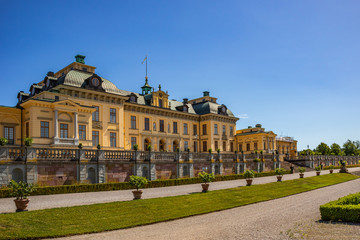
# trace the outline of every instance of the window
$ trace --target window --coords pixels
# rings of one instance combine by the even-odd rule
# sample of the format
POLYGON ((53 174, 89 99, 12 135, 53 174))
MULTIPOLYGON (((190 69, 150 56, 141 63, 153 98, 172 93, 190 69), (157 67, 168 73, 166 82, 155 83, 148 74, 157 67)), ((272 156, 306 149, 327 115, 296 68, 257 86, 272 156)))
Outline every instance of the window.
POLYGON ((150 131, 150 123, 149 118, 145 118, 145 123, 144 121, 145 127, 144 125, 145 129, 143 130, 150 131))
POLYGON ((164 132, 164 120, 160 120, 159 123, 159 130, 160 132, 164 132))
POLYGON ((203 135, 207 135, 207 126, 208 125, 204 124, 202 126, 203 131, 203 135))
POLYGON ((131 149, 134 149, 134 145, 138 143, 137 142, 136 137, 131 137, 131 149))
POLYGON ((234 126, 230 126, 230 137, 233 137, 234 136, 233 127, 234 126))
POLYGON ((242 144, 239 144, 239 152, 243 151, 243 149, 242 144))
POLYGON ((258 145, 256 141, 254 144, 254 150, 257 150, 258 149, 258 145))
POLYGON ((189 147, 188 146, 188 141, 184 141, 184 151, 187 151, 189 147))
POLYGON ((110 123, 116 123, 116 109, 114 108, 110 108, 110 123))
POLYGON ((60 124, 60 138, 68 138, 68 124, 60 124))
POLYGON ((195 140, 194 142, 194 152, 197 152, 198 150, 198 144, 195 140))
POLYGON ((264 140, 263 144, 264 148, 263 146, 264 150, 266 150, 266 142, 264 140))
POLYGON ((92 142, 93 146, 97 146, 99 143, 99 132, 97 131, 92 131, 92 142))
POLYGON ((250 151, 250 143, 247 143, 247 151, 250 151))
POLYGON ((48 138, 49 136, 49 122, 42 121, 40 122, 41 128, 41 137, 44 138, 48 138))
POLYGON ((193 135, 197 135, 197 125, 193 125, 193 135))
POLYGON ((177 126, 177 122, 173 122, 173 133, 178 133, 177 126))
POLYGON ((97 111, 93 112, 92 117, 93 121, 99 121, 99 107, 97 106, 93 106, 96 110, 97 111))
POLYGON ((225 140, 223 143, 223 151, 227 151, 226 144, 225 140))
POLYGON ((82 140, 86 140, 86 125, 79 125, 79 139, 82 140))
POLYGON ((30 136, 29 131, 29 122, 26 122, 26 130, 25 134, 27 138, 30 136))
POLYGON ((131 129, 136 129, 136 116, 131 116, 131 129))
POLYGON ((203 141, 203 152, 207 152, 208 148, 207 150, 207 141, 203 141))
POLYGON ((110 132, 110 147, 116 147, 116 133, 112 132, 110 132))
POLYGON ((226 135, 226 126, 224 124, 223 127, 222 135, 226 135))
POLYGON ((233 152, 234 152, 234 149, 233 142, 230 142, 230 151, 233 152))
POLYGON ((184 134, 187 135, 188 133, 188 124, 186 123, 184 123, 184 134))
POLYGON ((218 133, 218 125, 216 124, 214 124, 214 134, 217 135, 218 133))
POLYGON ((218 145, 218 141, 215 141, 215 149, 217 152, 218 147, 219 149, 218 145))
POLYGON ((161 107, 162 109, 163 105, 163 100, 161 99, 159 99, 159 107, 161 107))
POLYGON ((10 145, 13 145, 14 143, 14 127, 5 127, 4 129, 4 133, 5 137, 8 141, 9 146, 10 145))
POLYGON ((156 123, 154 121, 153 126, 153 131, 156 131, 156 123))

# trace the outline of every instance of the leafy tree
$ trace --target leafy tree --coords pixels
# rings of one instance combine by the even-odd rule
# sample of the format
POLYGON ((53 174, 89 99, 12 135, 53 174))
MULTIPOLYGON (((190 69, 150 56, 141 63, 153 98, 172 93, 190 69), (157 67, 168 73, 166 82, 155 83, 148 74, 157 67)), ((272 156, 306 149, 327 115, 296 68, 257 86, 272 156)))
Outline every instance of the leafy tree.
POLYGON ((317 146, 318 147, 314 150, 317 152, 321 154, 322 155, 329 155, 330 153, 330 148, 326 143, 322 142, 317 146))
POLYGON ((332 155, 336 155, 340 156, 344 154, 339 144, 335 143, 333 143, 330 148, 330 152, 332 155))
POLYGON ((313 150, 309 149, 305 149, 301 151, 298 153, 302 156, 311 155, 315 155, 315 152, 313 150))
POLYGON ((360 150, 358 146, 357 147, 358 141, 356 143, 355 141, 347 140, 343 145, 343 150, 346 156, 347 155, 359 155, 360 150))

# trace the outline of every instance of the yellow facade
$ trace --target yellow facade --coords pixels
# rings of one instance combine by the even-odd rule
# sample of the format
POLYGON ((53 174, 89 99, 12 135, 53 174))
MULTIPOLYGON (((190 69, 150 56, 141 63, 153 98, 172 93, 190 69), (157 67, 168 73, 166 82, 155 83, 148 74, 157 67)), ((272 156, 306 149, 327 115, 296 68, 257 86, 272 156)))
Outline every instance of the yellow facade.
POLYGON ((285 155, 289 155, 292 159, 293 158, 297 156, 297 141, 292 138, 288 137, 280 137, 276 139, 277 147, 279 154, 285 155))
POLYGON ((267 131, 259 124, 257 124, 256 127, 250 127, 250 126, 246 129, 236 130, 236 139, 237 147, 239 152, 243 152, 246 154, 252 153, 256 151, 260 152, 261 150, 265 153, 272 153, 276 151, 276 134, 271 131, 267 131))
MULTIPOLYGON (((226 152, 236 150, 235 141, 235 130, 237 118, 225 106, 217 103, 217 99, 209 96, 209 92, 204 92, 204 96, 191 100, 185 99, 181 102, 169 100, 169 96, 159 85, 159 90, 155 91, 148 85, 147 78, 141 94, 118 89, 113 83, 97 75, 93 66, 86 65, 83 56, 79 56, 80 60, 69 65, 55 73, 49 72, 43 80, 30 87, 30 93, 19 92, 18 97, 19 102, 16 108, 0 107, 0 125, 14 126, 15 140, 13 145, 20 145, 24 138, 29 137, 33 138, 33 147, 73 147, 81 143, 86 148, 96 148, 98 144, 104 149, 110 149, 131 150, 136 143, 140 150, 144 150, 149 143, 154 151, 184 151, 188 149, 193 152, 208 151, 209 147, 216 151, 216 147, 226 152)), ((5 136, 4 129, 0 129, 1 136, 5 136)))

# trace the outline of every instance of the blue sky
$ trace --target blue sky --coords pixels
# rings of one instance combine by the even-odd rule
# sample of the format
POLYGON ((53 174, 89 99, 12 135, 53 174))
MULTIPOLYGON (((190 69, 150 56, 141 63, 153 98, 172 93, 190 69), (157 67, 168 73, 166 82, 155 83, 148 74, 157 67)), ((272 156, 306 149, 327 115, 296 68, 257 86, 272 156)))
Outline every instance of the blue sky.
POLYGON ((194 98, 201 96, 203 91, 209 90, 211 95, 218 98, 218 102, 226 104, 237 116, 242 116, 237 125, 238 129, 259 123, 278 134, 291 136, 299 140, 299 150, 309 145, 313 148, 322 141, 329 144, 336 142, 341 144, 348 139, 359 140, 360 131, 359 124, 360 113, 358 109, 359 102, 360 50, 360 1, 354 1, 166 1, 1 1, 0 2, 0 80, 3 85, 0 91, 0 105, 15 106, 17 91, 29 91, 30 84, 41 81, 48 71, 56 71, 72 62, 77 53, 86 55, 86 63, 97 67, 97 73, 113 82, 121 89, 138 92, 144 81, 145 68, 141 63, 145 55, 149 55, 148 71, 150 84, 155 87, 161 84, 163 90, 168 90, 171 99, 194 98))

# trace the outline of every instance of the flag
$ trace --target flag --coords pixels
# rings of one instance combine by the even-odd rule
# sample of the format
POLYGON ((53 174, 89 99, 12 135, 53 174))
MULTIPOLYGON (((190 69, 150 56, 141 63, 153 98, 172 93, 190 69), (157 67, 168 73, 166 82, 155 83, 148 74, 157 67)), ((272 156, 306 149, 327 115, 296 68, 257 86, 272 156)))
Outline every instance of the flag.
POLYGON ((142 62, 142 65, 147 59, 147 55, 142 62))

